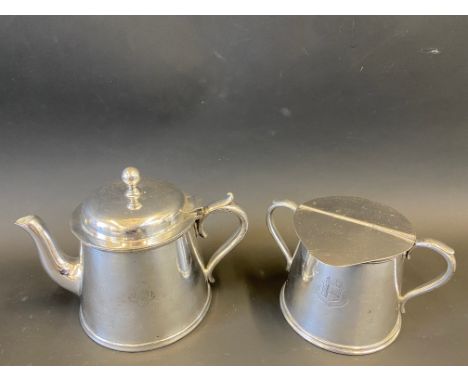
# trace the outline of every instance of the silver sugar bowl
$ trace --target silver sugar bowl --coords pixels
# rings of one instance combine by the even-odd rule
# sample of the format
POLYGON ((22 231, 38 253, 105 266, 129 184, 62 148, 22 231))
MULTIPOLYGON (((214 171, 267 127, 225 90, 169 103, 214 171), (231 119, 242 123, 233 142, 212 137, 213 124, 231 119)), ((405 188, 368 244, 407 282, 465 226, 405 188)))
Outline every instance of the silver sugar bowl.
POLYGON ((314 199, 300 205, 288 200, 273 202, 268 211, 267 226, 286 258, 289 276, 280 293, 280 307, 287 321, 298 334, 308 341, 322 348, 338 353, 354 355, 367 354, 383 349, 394 341, 400 332, 402 318, 407 300, 442 286, 453 276, 456 266, 453 249, 433 239, 417 240, 410 222, 393 208, 361 198, 344 196, 333 196, 314 199), (448 265, 444 274, 402 295, 402 280, 404 263, 415 248, 428 248, 440 254, 448 265), (278 207, 284 207, 293 211, 294 228, 299 239, 294 254, 290 252, 274 224, 272 214, 278 207))

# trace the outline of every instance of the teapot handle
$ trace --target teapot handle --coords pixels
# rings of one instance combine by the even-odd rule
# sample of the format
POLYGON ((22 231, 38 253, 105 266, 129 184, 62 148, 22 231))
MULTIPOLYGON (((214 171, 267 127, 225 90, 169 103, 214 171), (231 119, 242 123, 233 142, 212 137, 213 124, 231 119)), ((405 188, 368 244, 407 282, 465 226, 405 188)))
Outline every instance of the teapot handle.
POLYGON ((286 269, 289 270, 293 259, 293 256, 287 246, 280 234, 274 223, 273 214, 274 210, 280 207, 285 207, 295 212, 298 206, 295 202, 288 200, 281 201, 273 201, 267 212, 267 216, 266 220, 268 228, 271 234, 277 243, 285 257, 287 262, 287 266, 286 269))
POLYGON ((405 303, 412 298, 423 294, 433 290, 447 283, 453 275, 456 268, 456 260, 454 254, 454 250, 443 243, 433 239, 426 239, 422 241, 417 241, 413 248, 427 248, 434 251, 443 257, 447 263, 447 270, 441 275, 408 292, 399 298, 400 300, 400 309, 402 313, 405 313, 405 303))
POLYGON ((198 211, 200 217, 196 221, 196 230, 199 235, 204 238, 208 235, 205 233, 203 224, 207 216, 213 212, 220 211, 227 212, 235 215, 239 220, 239 227, 224 244, 219 247, 212 256, 205 267, 203 267, 206 279, 212 283, 215 281, 212 275, 212 273, 217 264, 242 241, 248 229, 248 220, 247 215, 244 210, 234 203, 234 197, 232 193, 228 193, 226 198, 222 200, 201 208, 198 211))

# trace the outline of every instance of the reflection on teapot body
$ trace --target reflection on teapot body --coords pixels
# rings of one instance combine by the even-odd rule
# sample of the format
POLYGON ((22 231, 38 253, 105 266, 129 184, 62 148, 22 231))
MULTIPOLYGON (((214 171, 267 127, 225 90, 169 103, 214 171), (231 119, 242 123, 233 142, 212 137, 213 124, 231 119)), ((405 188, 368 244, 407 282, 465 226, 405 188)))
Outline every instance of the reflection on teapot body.
POLYGON ((392 208, 360 198, 340 196, 319 198, 300 205, 290 201, 275 202, 270 206, 267 216, 267 226, 287 260, 288 278, 281 291, 280 298, 281 309, 287 321, 299 335, 315 345, 337 353, 357 355, 370 353, 383 349, 394 341, 400 332, 401 316, 409 299, 439 287, 447 282, 454 273, 456 264, 453 250, 442 243, 431 239, 416 241, 410 222, 402 215, 392 208), (405 294, 401 295, 403 268, 404 262, 412 249, 419 247, 429 248, 441 255, 447 261, 447 269, 444 274, 405 294), (272 215, 277 207, 286 207, 294 212, 294 227, 300 240, 292 256, 288 248, 275 227, 272 215))
POLYGON ((75 209, 71 223, 72 231, 81 241, 80 255, 78 261, 70 262, 51 237, 40 218, 26 215, 15 223, 25 229, 35 241, 44 268, 51 278, 64 288, 80 296, 80 319, 85 332, 97 343, 113 349, 125 351, 143 351, 167 345, 185 336, 199 324, 209 308, 211 297, 210 282, 214 282, 212 272, 221 259, 235 247, 244 237, 248 227, 247 217, 244 211, 234 203, 232 193, 226 199, 206 206, 197 206, 192 198, 178 190, 170 183, 140 179, 138 169, 128 168, 123 171, 122 182, 117 182, 100 189, 75 209), (215 252, 205 267, 197 245, 198 236, 205 237, 203 226, 204 219, 214 211, 223 211, 231 213, 238 217, 240 226, 230 239, 215 252))

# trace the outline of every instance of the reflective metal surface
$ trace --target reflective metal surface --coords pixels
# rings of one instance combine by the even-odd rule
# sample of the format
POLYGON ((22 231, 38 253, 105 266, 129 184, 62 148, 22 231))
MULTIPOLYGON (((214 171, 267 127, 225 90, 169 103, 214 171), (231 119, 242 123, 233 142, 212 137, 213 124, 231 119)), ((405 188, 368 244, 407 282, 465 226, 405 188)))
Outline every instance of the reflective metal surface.
POLYGON ((294 226, 299 238, 306 248, 318 259, 326 264, 338 266, 346 266, 368 262, 384 260, 408 251, 414 244, 416 240, 411 224, 404 216, 394 209, 385 205, 357 197, 343 196, 332 196, 315 199, 300 205, 294 215, 294 226))
MULTIPOLYGON (((180 231, 180 224, 174 229, 164 230, 172 217, 181 215, 176 206, 184 207, 181 203, 175 205, 170 202, 185 200, 182 194, 178 194, 167 184, 159 183, 152 188, 138 183, 139 175, 135 168, 127 168, 122 175, 128 190, 117 185, 101 189, 101 197, 105 195, 111 199, 90 198, 82 207, 86 212, 96 211, 96 216, 90 215, 96 227, 106 229, 111 233, 114 226, 121 243, 130 242, 137 234, 140 246, 126 251, 114 248, 115 241, 111 241, 108 248, 88 244, 93 241, 86 236, 81 240, 80 255, 78 261, 70 262, 51 237, 44 224, 38 217, 31 215, 17 220, 16 224, 25 229, 32 237, 37 245, 42 264, 51 278, 63 287, 81 297, 80 320, 83 328, 88 335, 99 344, 113 349, 132 352, 147 350, 167 345, 185 336, 199 324, 209 308, 211 296, 210 282, 214 282, 212 274, 214 268, 244 237, 248 228, 247 216, 243 210, 235 204, 233 195, 229 193, 225 199, 206 206, 192 209, 184 223, 187 227, 180 231), (218 211, 227 212, 236 216, 239 221, 239 227, 233 234, 213 255, 205 267, 198 246, 198 236, 207 237, 202 225, 208 215, 218 211), (162 232, 174 234, 168 241, 151 246, 138 235, 147 233, 146 226, 150 232, 162 232), (150 213, 150 206, 159 208, 150 213), (158 221, 162 226, 158 231, 158 221), (109 208, 115 205, 117 210, 109 208)), ((99 236, 101 243, 107 242, 99 236)))
POLYGON ((72 231, 80 240, 98 248, 117 250, 142 249, 163 244, 174 239, 192 226, 196 218, 194 211, 195 207, 193 199, 168 182, 152 180, 146 178, 140 179, 140 175, 137 169, 130 167, 123 170, 121 180, 105 186, 96 191, 75 209, 71 223, 72 231))
POLYGON ((407 248, 410 237, 407 233, 400 234, 403 227, 408 231, 411 226, 398 214, 393 212, 389 215, 395 219, 395 224, 382 225, 382 221, 389 222, 380 205, 357 198, 334 197, 317 199, 300 206, 290 201, 273 202, 268 211, 267 226, 286 258, 289 271, 288 278, 281 291, 280 304, 284 316, 295 331, 311 343, 337 353, 356 355, 372 353, 384 348, 393 342, 399 334, 405 304, 409 299, 439 287, 446 283, 454 273, 456 265, 453 249, 433 239, 415 242, 407 248), (403 295, 401 291, 404 262, 412 248, 429 248, 441 255, 447 263, 447 269, 444 274, 403 295), (286 207, 294 212, 295 227, 300 239, 295 252, 292 256, 273 222, 272 214, 277 207, 286 207), (343 261, 358 258, 356 251, 359 247, 365 252, 360 264, 351 263, 346 265, 343 261), (309 206, 321 206, 328 206, 326 215, 318 208, 318 212, 309 210, 309 206), (377 255, 370 256, 369 249, 376 247, 377 255), (349 243, 350 256, 346 255, 345 243, 349 243), (363 215, 353 216, 350 212, 361 211, 363 215), (384 250, 377 250, 380 238, 384 250), (320 219, 306 215, 311 213, 316 214, 320 219), (377 211, 368 207, 377 206, 377 211), (331 258, 331 264, 324 261, 331 258), (394 252, 401 247, 399 254, 394 252), (366 220, 366 214, 372 218, 366 220))
POLYGON ((43 221, 38 217, 33 215, 29 215, 17 220, 15 224, 21 227, 30 234, 34 241, 38 250, 39 257, 43 267, 49 276, 58 284, 62 287, 78 295, 80 294, 82 281, 82 260, 71 262, 67 259, 68 257, 59 247, 49 233, 43 221))
POLYGON ((187 238, 195 232, 190 230, 180 238, 162 247, 136 252, 132 254, 109 252, 82 245, 82 254, 84 269, 81 299, 80 320, 85 331, 94 340, 100 344, 117 350, 132 351, 143 351, 167 345, 184 336, 196 327, 208 310, 211 297, 210 287, 203 274, 203 265, 196 259, 196 251, 193 246, 194 241, 187 238))
MULTIPOLYGON (((0 18, 1 75, 0 108, 2 114, 0 226, 0 365, 445 365, 468 365, 468 298, 468 239, 467 166, 468 160, 467 17, 437 17, 417 16, 189 17, 13 16, 0 18), (211 308, 199 328, 181 341, 155 351, 136 353, 108 351, 83 335, 79 321, 79 299, 54 283, 42 269, 31 239, 11 222, 31 212, 42 217, 64 251, 78 255, 78 244, 65 223, 72 209, 107 179, 117 178, 127 164, 138 166, 143 181, 149 175, 170 181, 210 202, 231 190, 248 214, 250 230, 238 247, 216 268, 211 308), (266 209, 274 198, 289 198, 300 202, 322 195, 333 195, 338 192, 384 202, 404 213, 421 237, 432 236, 450 244, 457 253, 457 272, 447 285, 408 303, 401 334, 392 346, 365 357, 342 356, 313 346, 291 330, 278 305, 278 295, 287 275, 283 258, 264 225, 266 209), (441 54, 430 54, 429 48, 438 48, 441 54)), ((433 277, 443 268, 443 259, 425 249, 416 250, 404 267, 404 292, 433 277)), ((206 258, 232 230, 229 217, 218 213, 205 222, 210 238, 198 241, 206 258)), ((288 211, 281 209, 275 217, 283 238, 293 251, 296 239, 288 211)))

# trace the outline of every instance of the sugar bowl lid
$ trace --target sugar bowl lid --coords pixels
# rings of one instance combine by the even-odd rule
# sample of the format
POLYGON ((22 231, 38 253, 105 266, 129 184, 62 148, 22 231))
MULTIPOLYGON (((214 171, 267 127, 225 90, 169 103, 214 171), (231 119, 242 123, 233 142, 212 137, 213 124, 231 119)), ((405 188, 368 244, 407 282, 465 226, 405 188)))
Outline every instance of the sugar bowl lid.
POLYGON ((296 232, 306 249, 318 260, 327 264, 337 266, 347 266, 371 262, 383 261, 404 253, 411 249, 415 243, 416 239, 411 223, 401 214, 393 208, 363 198, 346 196, 332 196, 314 199, 299 206, 294 215, 294 224, 296 232))
POLYGON ((163 244, 173 239, 187 230, 195 222, 194 203, 191 197, 185 194, 170 183, 148 179, 140 179, 139 171, 133 167, 128 167, 122 171, 121 180, 107 185, 97 190, 81 203, 75 210, 72 216, 71 227, 74 234, 85 244, 107 250, 118 251, 142 249, 163 244))

